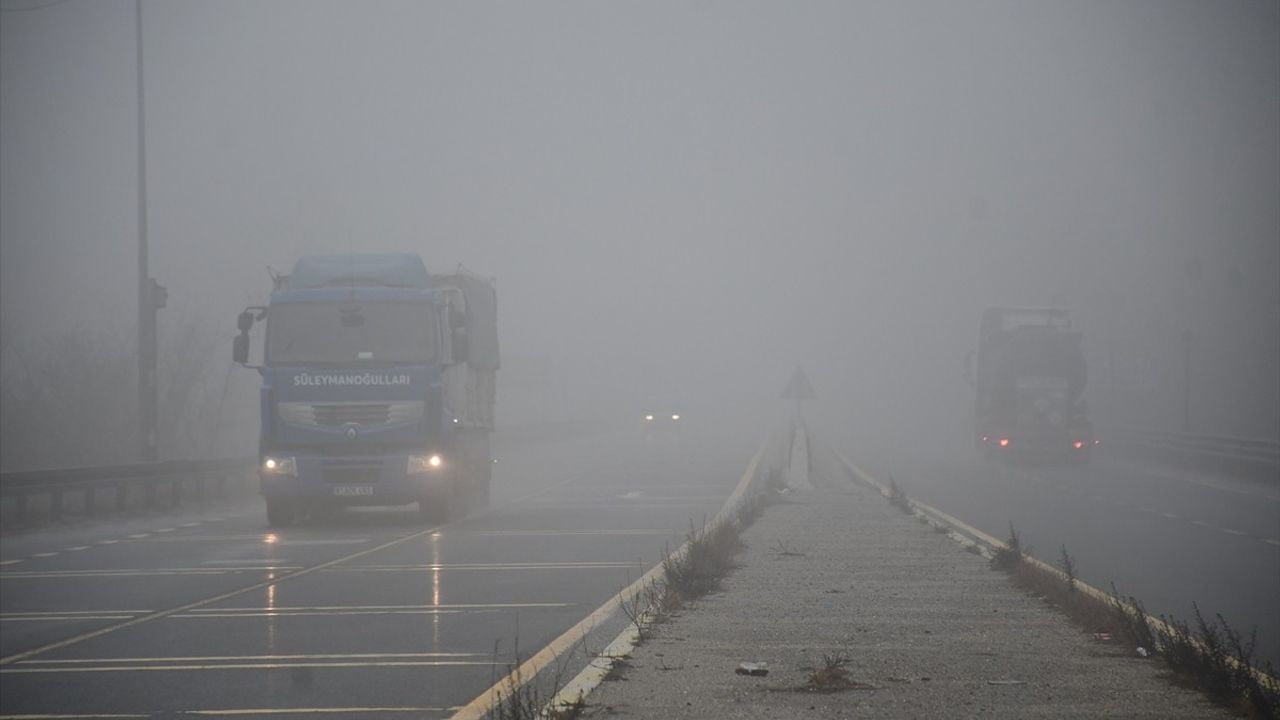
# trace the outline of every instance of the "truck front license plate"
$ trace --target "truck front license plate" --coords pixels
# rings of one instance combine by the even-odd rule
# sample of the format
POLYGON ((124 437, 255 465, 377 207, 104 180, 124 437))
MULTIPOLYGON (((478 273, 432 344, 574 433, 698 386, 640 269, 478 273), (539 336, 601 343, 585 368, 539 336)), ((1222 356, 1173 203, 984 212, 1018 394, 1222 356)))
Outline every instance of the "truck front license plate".
POLYGON ((337 486, 332 489, 335 496, 369 496, 373 495, 373 486, 337 486))

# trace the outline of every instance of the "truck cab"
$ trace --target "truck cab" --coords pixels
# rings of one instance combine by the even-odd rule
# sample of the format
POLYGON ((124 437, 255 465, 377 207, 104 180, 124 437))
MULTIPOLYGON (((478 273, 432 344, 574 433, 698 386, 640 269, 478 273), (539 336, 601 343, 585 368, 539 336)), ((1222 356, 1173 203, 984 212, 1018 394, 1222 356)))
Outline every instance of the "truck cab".
POLYGON ((491 470, 488 437, 493 418, 493 376, 497 366, 496 324, 481 316, 496 314, 492 283, 472 276, 431 276, 417 255, 349 255, 301 257, 290 275, 276 277, 268 305, 246 309, 239 318, 234 360, 248 366, 248 329, 259 320, 266 322, 261 373, 259 455, 260 486, 270 525, 288 525, 323 507, 417 504, 422 515, 437 522, 463 513, 468 506, 487 502, 491 470))

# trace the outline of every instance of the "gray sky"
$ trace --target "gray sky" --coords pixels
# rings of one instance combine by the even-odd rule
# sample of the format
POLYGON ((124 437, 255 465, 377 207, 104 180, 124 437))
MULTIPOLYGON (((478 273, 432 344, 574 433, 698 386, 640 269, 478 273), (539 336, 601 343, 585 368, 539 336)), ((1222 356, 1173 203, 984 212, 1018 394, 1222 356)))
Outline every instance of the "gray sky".
MULTIPOLYGON (((144 7, 152 274, 171 289, 164 322, 201 317, 231 336, 235 311, 267 295, 266 264, 285 269, 302 253, 408 249, 442 272, 460 263, 499 279, 502 340, 513 374, 523 358, 548 363, 568 385, 561 411, 607 413, 626 408, 647 376, 714 414, 778 408, 776 395, 797 363, 810 369, 823 411, 852 431, 964 419, 973 402, 959 375, 983 306, 1066 303, 1080 320, 1091 361, 1091 404, 1118 419, 1143 423, 1181 405, 1171 361, 1184 326, 1197 332, 1197 411, 1202 430, 1280 437, 1280 6, 1273 2, 491 3, 147 0, 144 7), (1123 391, 1143 406, 1107 408, 1108 384, 1123 391)), ((79 326, 135 333, 135 73, 133 1, 75 0, 25 12, 34 2, 2 0, 0 18, 0 301, 5 345, 79 326)))

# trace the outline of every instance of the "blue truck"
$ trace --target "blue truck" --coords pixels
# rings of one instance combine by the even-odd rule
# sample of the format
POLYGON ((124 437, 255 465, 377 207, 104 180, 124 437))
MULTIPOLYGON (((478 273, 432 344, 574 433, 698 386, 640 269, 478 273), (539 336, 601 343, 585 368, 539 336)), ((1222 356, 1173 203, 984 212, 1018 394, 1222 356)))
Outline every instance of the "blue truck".
POLYGON ((461 270, 447 275, 431 274, 416 254, 302 256, 289 275, 276 275, 268 305, 250 307, 238 315, 232 360, 261 373, 259 457, 260 485, 270 525, 295 524, 322 509, 355 505, 402 505, 415 503, 426 521, 442 522, 488 502, 492 468, 490 445, 499 362, 494 281, 461 270), (258 320, 266 323, 261 365, 249 365, 249 331, 258 320))

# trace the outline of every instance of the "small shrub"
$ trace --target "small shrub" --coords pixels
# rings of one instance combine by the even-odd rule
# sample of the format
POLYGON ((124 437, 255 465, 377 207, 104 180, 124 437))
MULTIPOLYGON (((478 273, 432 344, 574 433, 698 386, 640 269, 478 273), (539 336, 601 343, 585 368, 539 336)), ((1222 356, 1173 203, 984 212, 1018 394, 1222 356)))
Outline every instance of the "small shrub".
POLYGON ((1068 591, 1072 593, 1076 592, 1076 582, 1075 563, 1074 559, 1067 551, 1065 544, 1061 546, 1061 555, 1060 557, 1061 567, 1066 577, 1066 583, 1068 591))
POLYGON ((1026 554, 1017 531, 1010 522, 1010 533, 1005 542, 1005 546, 996 549, 995 554, 991 562, 994 567, 1006 571, 1010 571, 1022 564, 1026 554))
POLYGON ((902 512, 910 514, 913 510, 910 500, 905 493, 896 482, 891 473, 889 476, 889 501, 891 505, 900 509, 902 512))

